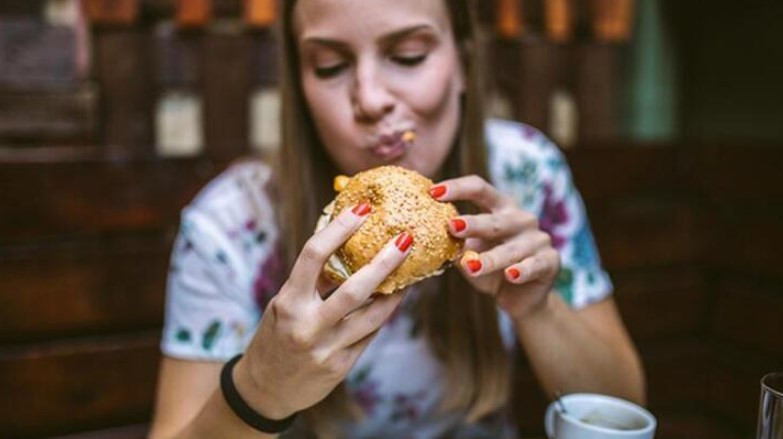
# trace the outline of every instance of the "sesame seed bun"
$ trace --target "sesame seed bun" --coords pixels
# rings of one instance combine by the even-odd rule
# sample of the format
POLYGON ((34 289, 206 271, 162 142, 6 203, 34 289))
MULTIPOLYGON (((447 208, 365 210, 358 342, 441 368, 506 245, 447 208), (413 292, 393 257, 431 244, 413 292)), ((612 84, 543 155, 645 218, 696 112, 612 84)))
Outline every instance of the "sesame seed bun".
POLYGON ((428 277, 439 275, 457 258, 464 241, 452 237, 448 230, 448 220, 459 215, 453 204, 435 201, 428 193, 433 181, 414 171, 395 166, 383 166, 359 173, 347 180, 342 175, 335 180, 335 187, 339 192, 335 199, 325 207, 315 231, 322 229, 340 212, 361 202, 369 202, 373 208, 368 219, 329 260, 324 269, 325 274, 333 281, 339 284, 366 264, 395 236, 405 231, 411 232, 415 240, 406 259, 378 288, 378 293, 391 294, 428 277))

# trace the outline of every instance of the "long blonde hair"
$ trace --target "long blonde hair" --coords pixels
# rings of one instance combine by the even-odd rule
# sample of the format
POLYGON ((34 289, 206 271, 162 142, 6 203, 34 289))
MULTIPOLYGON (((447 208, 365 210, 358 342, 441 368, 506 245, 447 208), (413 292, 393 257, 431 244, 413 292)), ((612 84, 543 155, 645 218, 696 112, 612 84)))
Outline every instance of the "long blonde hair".
MULTIPOLYGON (((441 405, 442 410, 464 410, 468 422, 473 422, 507 404, 510 385, 510 365, 500 337, 496 307, 492 299, 473 290, 456 270, 450 270, 436 281, 438 291, 433 294, 422 294, 417 304, 416 319, 447 374, 447 389, 441 405)), ((310 237, 322 207, 334 197, 330 183, 338 171, 321 144, 302 92, 296 41, 293 31, 293 13, 295 0, 283 0, 279 37, 281 42, 282 140, 278 173, 282 206, 280 222, 282 228, 283 252, 289 269, 306 241, 310 237)), ((461 124, 455 142, 441 170, 444 178, 473 174, 488 177, 484 132, 483 88, 474 12, 468 0, 445 0, 466 79, 466 90, 461 100, 461 124)), ((327 437, 328 424, 339 412, 351 407, 344 386, 339 386, 329 397, 309 410, 308 418, 319 433, 327 437)), ((471 206, 458 206, 462 212, 471 211, 471 206)))

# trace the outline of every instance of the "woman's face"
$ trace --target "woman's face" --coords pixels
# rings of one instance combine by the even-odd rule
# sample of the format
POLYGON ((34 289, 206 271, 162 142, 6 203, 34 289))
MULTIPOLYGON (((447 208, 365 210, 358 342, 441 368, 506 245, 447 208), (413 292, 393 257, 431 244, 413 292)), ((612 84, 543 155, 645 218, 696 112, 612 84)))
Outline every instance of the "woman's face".
POLYGON ((350 174, 379 165, 394 164, 413 169, 432 178, 444 161, 455 139, 460 113, 460 96, 464 88, 464 79, 452 33, 449 16, 444 0, 298 0, 294 10, 294 30, 300 56, 300 77, 306 101, 323 145, 341 171, 350 174), (406 141, 405 131, 415 132, 415 141, 406 141))

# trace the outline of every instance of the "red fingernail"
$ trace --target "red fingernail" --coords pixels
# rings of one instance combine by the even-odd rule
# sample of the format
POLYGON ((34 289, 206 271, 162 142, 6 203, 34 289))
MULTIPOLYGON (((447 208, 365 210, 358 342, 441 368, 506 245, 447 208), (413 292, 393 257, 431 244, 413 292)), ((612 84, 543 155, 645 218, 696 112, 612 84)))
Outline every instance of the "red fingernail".
POLYGON ((464 230, 466 227, 466 222, 462 219, 458 218, 456 219, 452 219, 451 222, 453 228, 456 232, 460 232, 464 230))
POLYGON ((399 236, 395 242, 395 244, 402 253, 406 252, 413 242, 413 235, 407 232, 404 232, 399 236))
POLYGON ((516 267, 512 267, 507 269, 507 272, 511 279, 515 280, 519 278, 521 274, 519 269, 516 268, 516 267))
POLYGON ((354 207, 352 210, 353 213, 359 216, 364 216, 370 213, 371 209, 371 207, 369 203, 367 203, 363 202, 354 207))
POLYGON ((476 273, 481 270, 482 266, 482 264, 480 260, 476 259, 471 259, 466 262, 467 266, 472 273, 476 273))
POLYGON ((433 186, 430 190, 430 193, 433 198, 437 199, 445 195, 447 189, 445 185, 435 185, 437 186, 433 186))

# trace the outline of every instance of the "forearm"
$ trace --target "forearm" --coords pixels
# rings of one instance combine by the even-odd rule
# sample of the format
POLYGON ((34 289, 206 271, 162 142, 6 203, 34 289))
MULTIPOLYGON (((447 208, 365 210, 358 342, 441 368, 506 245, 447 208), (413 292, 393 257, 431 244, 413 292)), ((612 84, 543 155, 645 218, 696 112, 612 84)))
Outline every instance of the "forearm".
POLYGON ((555 292, 548 296, 546 306, 532 314, 514 321, 517 336, 525 350, 534 371, 546 392, 551 395, 558 391, 563 393, 582 392, 593 392, 614 395, 642 403, 644 402, 644 380, 640 362, 632 345, 621 326, 617 331, 623 334, 605 334, 590 325, 580 312, 572 310, 555 292))
POLYGON ((262 433, 248 426, 231 411, 219 389, 211 396, 202 410, 194 420, 181 432, 176 437, 176 439, 210 438, 265 439, 278 437, 278 435, 262 433))
MULTIPOLYGON (((261 439, 276 438, 277 434, 268 434, 262 433, 249 426, 237 416, 229 406, 220 388, 216 388, 213 392, 195 418, 175 437, 179 439, 192 438, 222 438, 226 437, 235 438, 261 439)), ((255 385, 251 377, 249 366, 246 358, 242 358, 233 369, 233 381, 241 397, 255 410, 265 416, 275 419, 282 419, 288 417, 291 413, 283 409, 274 401, 264 397, 270 393, 255 385)))

